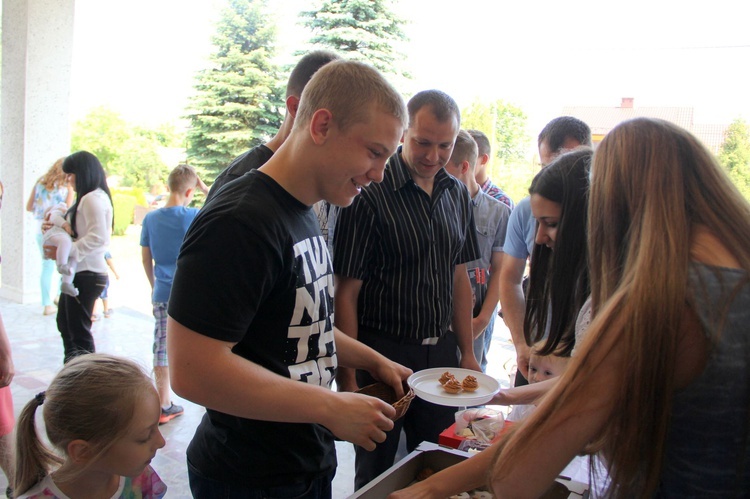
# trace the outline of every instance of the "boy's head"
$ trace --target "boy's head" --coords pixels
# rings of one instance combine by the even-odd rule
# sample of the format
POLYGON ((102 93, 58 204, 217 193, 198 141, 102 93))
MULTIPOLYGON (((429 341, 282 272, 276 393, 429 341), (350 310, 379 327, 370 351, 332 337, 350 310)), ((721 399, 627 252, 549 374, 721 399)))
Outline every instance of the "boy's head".
POLYGON ((396 117, 406 128, 407 116, 402 97, 385 79, 377 70, 364 63, 347 60, 336 60, 325 65, 315 73, 302 93, 294 129, 308 127, 315 112, 321 109, 326 109, 332 114, 332 120, 340 130, 345 130, 352 124, 365 122, 369 120, 373 111, 381 111, 396 117))
POLYGON ((304 169, 308 178, 304 202, 311 204, 323 199, 338 206, 348 206, 365 185, 382 180, 387 160, 396 150, 407 123, 406 107, 400 95, 377 70, 363 63, 346 60, 337 60, 329 63, 317 71, 303 91, 297 116, 289 141, 295 143, 289 150, 302 156, 294 160, 310 163, 304 169))
POLYGON ((301 95, 308 82, 319 69, 330 62, 341 59, 339 55, 331 51, 325 50, 317 50, 306 54, 300 59, 293 69, 288 80, 286 90, 286 102, 287 110, 292 117, 296 116, 298 109, 301 95))
POLYGON ((198 177, 193 167, 183 164, 176 167, 170 172, 167 183, 170 192, 191 199, 198 182, 198 177))
POLYGON ((476 142, 478 151, 477 155, 477 159, 475 167, 475 176, 477 181, 481 183, 487 177, 486 170, 490 162, 491 146, 489 139, 486 134, 479 130, 471 129, 467 130, 469 134, 476 142))
POLYGON ((460 130, 457 136, 453 150, 449 160, 446 165, 446 171, 461 181, 468 187, 471 185, 470 178, 473 178, 475 171, 475 166, 478 155, 478 148, 477 144, 470 134, 464 130, 460 130))
POLYGON ((575 148, 582 145, 592 147, 592 140, 590 127, 584 122, 577 118, 570 116, 561 116, 550 121, 539 134, 538 139, 538 149, 542 166, 547 166, 561 153, 575 148))
POLYGON ((570 357, 553 354, 543 356, 538 353, 546 341, 544 340, 532 346, 529 363, 529 375, 528 379, 529 383, 536 383, 559 376, 563 374, 570 360, 570 357))

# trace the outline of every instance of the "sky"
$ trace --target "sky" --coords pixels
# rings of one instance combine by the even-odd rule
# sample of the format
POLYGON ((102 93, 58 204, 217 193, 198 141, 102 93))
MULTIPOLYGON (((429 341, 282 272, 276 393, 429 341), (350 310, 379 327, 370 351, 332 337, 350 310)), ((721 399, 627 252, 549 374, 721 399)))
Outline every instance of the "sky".
MULTIPOLYGON (((402 26, 410 40, 398 49, 406 56, 406 68, 415 76, 407 93, 435 87, 452 95, 463 109, 477 99, 489 102, 500 98, 522 108, 527 114, 532 136, 566 106, 619 106, 623 97, 633 97, 636 106, 693 106, 695 123, 728 123, 739 117, 750 122, 750 32, 747 28, 750 6, 747 0, 682 0, 580 1, 538 0, 534 2, 502 0, 399 0, 393 8, 401 18, 412 21, 402 26)), ((77 0, 72 83, 72 119, 80 119, 92 108, 103 105, 116 110, 129 120, 146 126, 175 121, 184 113, 197 71, 206 66, 212 49, 211 39, 223 0, 77 0)), ((279 61, 294 62, 293 52, 306 40, 307 34, 297 23, 297 12, 314 7, 312 0, 267 0, 276 13, 279 25, 279 61)))

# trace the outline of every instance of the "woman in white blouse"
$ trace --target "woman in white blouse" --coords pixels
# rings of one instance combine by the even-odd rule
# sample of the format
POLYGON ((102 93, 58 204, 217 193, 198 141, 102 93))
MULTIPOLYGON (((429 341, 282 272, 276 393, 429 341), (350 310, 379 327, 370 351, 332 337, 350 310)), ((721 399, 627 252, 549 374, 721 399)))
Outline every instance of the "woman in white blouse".
MULTIPOLYGON (((75 187, 76 200, 66 216, 67 222, 63 228, 73 237, 78 256, 78 264, 73 284, 79 291, 79 296, 61 295, 57 317, 57 325, 62 337, 64 349, 64 363, 78 355, 96 351, 91 330, 91 317, 96 299, 100 296, 107 279, 107 267, 104 255, 108 250, 113 223, 113 205, 104 170, 100 162, 96 156, 86 151, 79 151, 68 156, 63 163, 63 171, 69 175, 69 183, 75 187)), ((45 257, 54 258, 54 248, 45 246, 45 257)), ((45 223, 45 229, 50 226, 45 223)))

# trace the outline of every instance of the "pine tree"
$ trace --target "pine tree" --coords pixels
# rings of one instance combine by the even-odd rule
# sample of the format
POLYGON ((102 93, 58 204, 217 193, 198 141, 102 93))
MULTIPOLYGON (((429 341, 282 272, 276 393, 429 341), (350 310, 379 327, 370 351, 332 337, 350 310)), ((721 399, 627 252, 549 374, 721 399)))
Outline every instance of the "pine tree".
POLYGON ((230 0, 217 26, 217 33, 214 37, 215 52, 211 57, 213 67, 200 72, 196 79, 197 96, 191 102, 188 119, 192 123, 187 135, 189 162, 204 171, 207 181, 211 180, 239 154, 270 139, 278 130, 284 115, 284 82, 280 78, 279 69, 271 60, 274 55, 276 28, 268 13, 265 0, 230 0))
POLYGON ((405 21, 399 18, 391 9, 392 2, 388 0, 319 0, 319 9, 301 12, 302 24, 313 32, 309 43, 315 48, 327 48, 339 53, 348 58, 368 63, 384 73, 394 75, 400 78, 410 78, 409 74, 399 68, 405 57, 396 51, 395 46, 407 39, 401 28, 405 21))

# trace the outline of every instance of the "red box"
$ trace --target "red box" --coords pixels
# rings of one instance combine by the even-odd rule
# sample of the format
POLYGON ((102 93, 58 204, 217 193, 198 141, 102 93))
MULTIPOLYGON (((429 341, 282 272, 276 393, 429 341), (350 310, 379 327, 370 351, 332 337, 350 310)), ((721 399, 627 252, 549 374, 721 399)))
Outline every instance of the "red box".
MULTIPOLYGON (((456 422, 439 434, 438 444, 456 449, 457 450, 462 441, 466 440, 466 438, 455 434, 456 422)), ((496 442, 504 435, 507 430, 513 423, 512 421, 505 421, 502 429, 492 441, 492 444, 496 442)))

